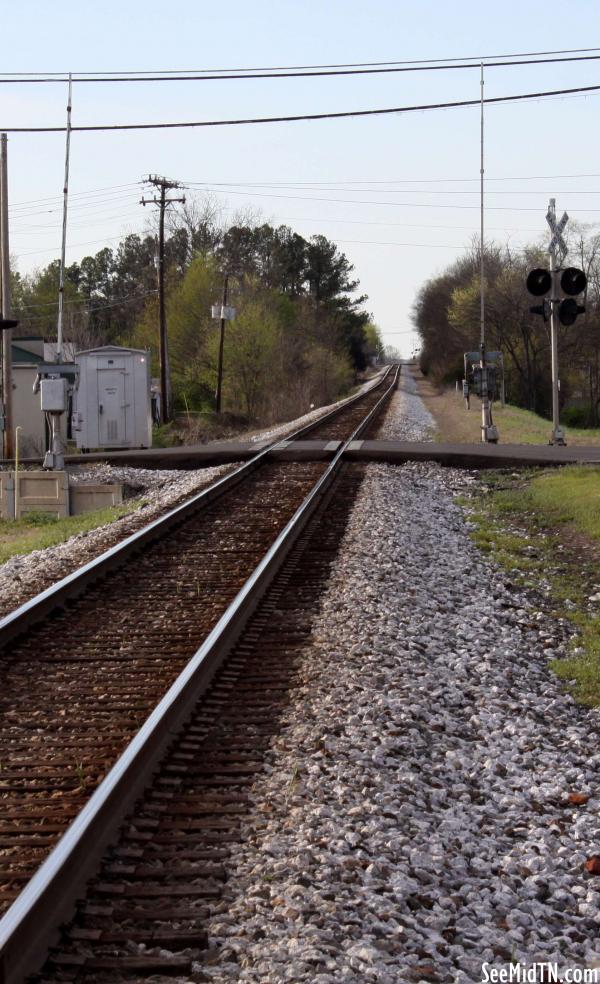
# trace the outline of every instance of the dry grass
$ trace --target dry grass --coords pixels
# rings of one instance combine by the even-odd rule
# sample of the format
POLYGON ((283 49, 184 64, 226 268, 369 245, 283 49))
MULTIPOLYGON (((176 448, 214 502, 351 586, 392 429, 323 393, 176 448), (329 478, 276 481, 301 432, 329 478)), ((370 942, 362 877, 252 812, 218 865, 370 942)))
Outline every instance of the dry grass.
MULTIPOLYGON (((439 389, 421 375, 418 369, 413 367, 412 371, 421 397, 436 422, 435 439, 442 443, 480 443, 481 401, 475 396, 471 398, 471 409, 467 412, 462 394, 450 388, 439 389)), ((501 444, 548 444, 552 426, 550 422, 529 411, 509 405, 503 408, 498 404, 494 404, 493 412, 494 420, 498 428, 501 444)), ((600 446, 600 429, 565 428, 567 445, 600 446)))

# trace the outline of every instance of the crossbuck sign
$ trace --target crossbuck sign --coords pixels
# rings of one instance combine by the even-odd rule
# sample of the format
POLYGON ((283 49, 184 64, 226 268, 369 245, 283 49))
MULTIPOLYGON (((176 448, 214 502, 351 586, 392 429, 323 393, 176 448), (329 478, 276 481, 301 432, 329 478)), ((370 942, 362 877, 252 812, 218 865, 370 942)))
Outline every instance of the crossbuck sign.
POLYGON ((548 252, 555 255, 558 247, 558 253, 564 257, 568 253, 567 245, 562 235, 568 221, 568 214, 564 212, 559 222, 556 221, 555 206, 555 200, 551 198, 549 208, 546 217, 546 219, 550 228, 552 235, 548 248, 548 252))

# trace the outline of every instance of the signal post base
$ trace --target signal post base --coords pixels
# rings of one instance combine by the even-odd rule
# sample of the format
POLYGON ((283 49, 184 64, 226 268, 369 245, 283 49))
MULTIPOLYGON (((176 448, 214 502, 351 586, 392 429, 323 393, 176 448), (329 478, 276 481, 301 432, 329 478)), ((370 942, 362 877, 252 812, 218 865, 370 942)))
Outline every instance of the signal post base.
POLYGON ((562 428, 558 427, 553 430, 551 436, 549 440, 549 445, 566 446, 565 434, 562 428))
POLYGON ((499 437, 498 431, 496 425, 493 424, 485 426, 482 425, 481 432, 482 430, 482 443, 498 443, 499 437))

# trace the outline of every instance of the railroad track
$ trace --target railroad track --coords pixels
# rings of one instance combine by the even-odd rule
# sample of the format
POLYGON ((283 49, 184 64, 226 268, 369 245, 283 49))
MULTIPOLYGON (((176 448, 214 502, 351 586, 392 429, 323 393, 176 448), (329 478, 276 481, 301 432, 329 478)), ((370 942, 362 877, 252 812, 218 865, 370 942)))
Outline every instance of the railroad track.
MULTIPOLYGON (((173 730, 181 726, 254 611, 259 600, 340 470, 342 453, 329 467, 316 463, 267 464, 264 453, 167 516, 27 604, 0 623, 0 641, 14 640, 1 661, 3 723, 0 732, 4 757, 0 780, 0 903, 8 910, 0 925, 0 982, 18 981, 39 962, 50 935, 72 907, 73 889, 80 888, 126 809, 144 787, 173 730)), ((231 658, 221 682, 201 703, 186 740, 200 739, 215 713, 221 720, 224 704, 232 709, 233 677, 241 674, 240 653, 258 637, 253 628, 231 658)), ((341 410, 363 419, 346 424, 346 437, 357 437, 371 425, 395 386, 397 375, 341 410)), ((177 882, 193 869, 216 883, 218 867, 207 846, 204 870, 196 853, 174 877, 177 882)), ((251 754, 244 774, 232 760, 224 785, 242 786, 257 763, 251 754)), ((112 947, 132 928, 82 932, 112 947)), ((139 943, 165 945, 158 929, 144 925, 133 933, 139 943)), ((202 798, 211 787, 209 771, 188 816, 203 816, 202 798)), ((57 972, 72 980, 81 977, 81 961, 70 968, 55 962, 57 972)), ((140 859, 138 842, 119 854, 113 874, 124 860, 140 859)), ((152 864, 133 865, 147 889, 152 864)), ((221 777, 226 764, 217 758, 205 764, 221 777)), ((149 964, 139 963, 125 971, 147 975, 149 964)), ((310 426, 312 431, 332 425, 330 420, 310 426)), ((215 804, 228 817, 227 799, 215 804)), ((116 965, 105 969, 110 980, 116 965)), ((146 836, 153 826, 147 817, 146 836)))

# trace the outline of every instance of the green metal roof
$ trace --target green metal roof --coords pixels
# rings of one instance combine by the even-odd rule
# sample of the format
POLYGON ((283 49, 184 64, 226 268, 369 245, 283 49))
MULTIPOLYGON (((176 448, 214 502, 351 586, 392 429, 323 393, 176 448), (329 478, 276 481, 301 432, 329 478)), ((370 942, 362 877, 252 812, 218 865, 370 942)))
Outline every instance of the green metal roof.
POLYGON ((38 364, 44 361, 43 356, 38 355, 31 351, 25 349, 13 343, 11 346, 12 360, 14 364, 38 364))

